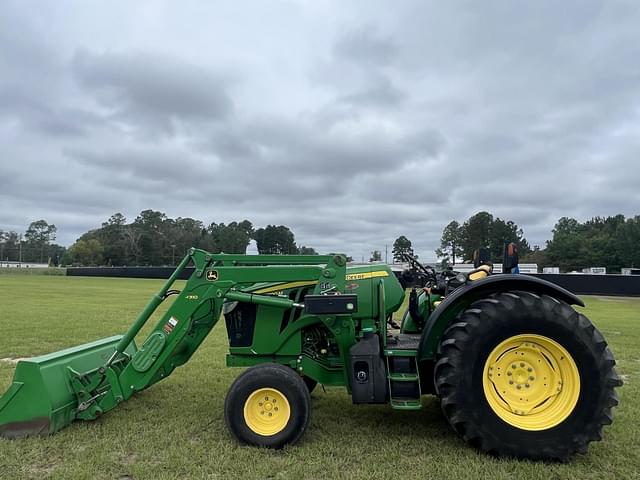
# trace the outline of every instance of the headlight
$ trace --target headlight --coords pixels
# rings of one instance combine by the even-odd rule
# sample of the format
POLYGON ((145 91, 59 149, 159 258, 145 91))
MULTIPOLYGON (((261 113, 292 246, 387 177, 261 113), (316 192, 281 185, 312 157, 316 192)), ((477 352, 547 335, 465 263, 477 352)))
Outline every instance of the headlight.
POLYGON ((455 277, 457 281, 461 283, 465 283, 467 279, 467 275, 465 273, 459 272, 455 277))

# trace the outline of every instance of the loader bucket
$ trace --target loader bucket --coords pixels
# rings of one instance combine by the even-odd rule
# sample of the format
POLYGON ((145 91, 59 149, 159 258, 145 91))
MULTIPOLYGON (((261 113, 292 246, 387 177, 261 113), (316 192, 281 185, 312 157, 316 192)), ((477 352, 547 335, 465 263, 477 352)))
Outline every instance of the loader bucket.
MULTIPOLYGON (((0 437, 11 438, 51 434, 67 426, 76 418, 78 403, 70 383, 69 367, 78 372, 88 373, 93 372, 105 364, 115 350, 115 346, 122 337, 118 335, 38 357, 20 360, 17 365, 12 385, 0 399, 0 437)), ((133 341, 126 351, 131 354, 136 350, 133 341)))

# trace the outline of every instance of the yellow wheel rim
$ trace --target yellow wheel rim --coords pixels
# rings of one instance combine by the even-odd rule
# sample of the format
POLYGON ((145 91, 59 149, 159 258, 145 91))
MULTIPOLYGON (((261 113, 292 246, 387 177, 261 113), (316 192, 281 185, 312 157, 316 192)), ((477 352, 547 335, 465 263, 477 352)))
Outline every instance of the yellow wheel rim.
POLYGON ((254 433, 265 436, 271 436, 280 432, 286 427, 291 415, 289 402, 285 396, 279 391, 273 388, 260 388, 252 393, 247 399, 244 406, 244 418, 247 425, 254 433))
POLYGON ((577 403, 580 392, 580 377, 576 364, 568 352, 557 342, 547 337, 533 334, 523 334, 508 338, 495 347, 486 360, 483 373, 483 387, 485 396, 492 410, 505 422, 519 429, 537 431, 549 429, 561 423, 571 414, 577 403))

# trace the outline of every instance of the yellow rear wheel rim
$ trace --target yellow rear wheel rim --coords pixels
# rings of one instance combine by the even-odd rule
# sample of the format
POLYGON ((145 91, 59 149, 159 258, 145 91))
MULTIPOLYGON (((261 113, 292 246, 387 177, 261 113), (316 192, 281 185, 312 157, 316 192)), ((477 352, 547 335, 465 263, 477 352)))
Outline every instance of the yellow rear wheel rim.
POLYGON ((493 349, 486 360, 483 372, 483 388, 486 399, 491 408, 503 421, 519 429, 537 431, 549 429, 563 422, 575 408, 580 394, 580 376, 575 362, 567 350, 554 340, 544 336, 533 334, 523 334, 508 338, 493 349))
POLYGON ((247 399, 244 405, 244 419, 247 425, 254 433, 264 436, 272 436, 284 430, 291 416, 290 406, 286 396, 282 394, 279 390, 272 388, 261 388, 254 391, 247 399))

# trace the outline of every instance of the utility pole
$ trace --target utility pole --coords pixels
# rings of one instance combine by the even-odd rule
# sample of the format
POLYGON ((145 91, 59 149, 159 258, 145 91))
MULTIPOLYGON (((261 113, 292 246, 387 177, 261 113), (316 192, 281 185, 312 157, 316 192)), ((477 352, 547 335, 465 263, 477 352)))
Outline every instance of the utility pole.
POLYGON ((385 263, 388 263, 388 246, 389 245, 385 244, 385 263))
POLYGON ((172 247, 172 265, 175 266, 175 249, 176 245, 174 244, 173 244, 169 246, 172 247))
POLYGON ((21 265, 22 261, 22 234, 20 234, 19 239, 19 262, 21 265))

